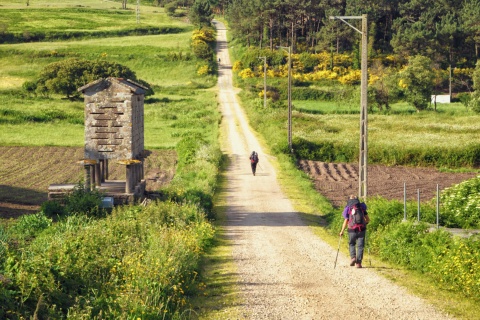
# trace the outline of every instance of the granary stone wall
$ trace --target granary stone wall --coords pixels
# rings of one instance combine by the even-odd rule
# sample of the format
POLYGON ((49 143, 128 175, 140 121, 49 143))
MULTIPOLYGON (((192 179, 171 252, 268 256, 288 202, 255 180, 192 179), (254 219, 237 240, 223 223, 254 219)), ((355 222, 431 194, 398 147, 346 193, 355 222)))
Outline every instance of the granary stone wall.
POLYGON ((84 93, 85 99, 85 158, 90 159, 134 159, 142 155, 144 148, 144 88, 137 84, 128 80, 113 78, 99 80, 79 89, 84 93))

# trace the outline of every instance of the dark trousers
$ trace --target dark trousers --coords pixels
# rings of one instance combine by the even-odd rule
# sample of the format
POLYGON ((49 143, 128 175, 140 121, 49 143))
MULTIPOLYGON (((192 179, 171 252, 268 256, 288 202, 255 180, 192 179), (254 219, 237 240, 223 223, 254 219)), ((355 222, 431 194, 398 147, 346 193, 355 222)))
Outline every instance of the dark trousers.
POLYGON ((363 256, 365 240, 366 230, 360 231, 348 230, 349 240, 349 250, 351 259, 356 258, 357 263, 361 263, 363 256))
POLYGON ((256 171, 257 163, 255 162, 251 162, 251 167, 253 175, 257 174, 256 173, 256 171))

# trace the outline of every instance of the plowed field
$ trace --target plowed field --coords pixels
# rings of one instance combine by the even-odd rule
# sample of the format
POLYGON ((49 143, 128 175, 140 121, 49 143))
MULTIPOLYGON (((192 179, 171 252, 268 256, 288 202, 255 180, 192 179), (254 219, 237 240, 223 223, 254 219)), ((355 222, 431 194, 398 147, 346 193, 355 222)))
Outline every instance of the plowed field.
MULTIPOLYGON (((381 196, 387 199, 394 199, 403 200, 404 196, 404 182, 406 186, 408 200, 417 200, 418 189, 420 192, 420 197, 421 201, 428 201, 436 196, 437 183, 440 190, 474 177, 478 174, 474 173, 451 173, 441 172, 433 168, 420 168, 397 166, 390 167, 378 165, 369 165, 367 173, 367 196, 381 196)), ((314 161, 300 160, 299 167, 313 179, 316 189, 323 195, 331 201, 334 206, 338 207, 344 205, 348 196, 351 194, 357 195, 358 191, 358 165, 345 163, 329 163, 314 161)))
MULTIPOLYGON (((36 212, 40 206, 48 197, 48 188, 50 184, 77 183, 83 179, 83 167, 77 163, 83 156, 83 147, 0 147, 0 218, 18 217, 23 214, 36 212)), ((176 159, 176 152, 169 150, 152 151, 145 163, 145 175, 147 182, 147 190, 152 191, 172 179, 174 172, 174 166, 176 159)), ((125 168, 110 160, 109 167, 109 180, 125 180, 125 168)))

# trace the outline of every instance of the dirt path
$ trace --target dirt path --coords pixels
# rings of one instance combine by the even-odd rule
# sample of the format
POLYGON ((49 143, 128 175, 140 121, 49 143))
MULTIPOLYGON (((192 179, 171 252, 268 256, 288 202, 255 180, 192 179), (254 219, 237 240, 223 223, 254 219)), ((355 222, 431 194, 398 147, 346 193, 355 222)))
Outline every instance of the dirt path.
POLYGON ((219 100, 225 121, 228 125, 228 140, 230 144, 227 153, 231 160, 227 173, 228 224, 226 229, 238 272, 238 281, 243 301, 243 314, 246 319, 450 319, 420 299, 407 293, 406 290, 379 276, 367 268, 358 269, 348 266, 348 258, 340 253, 336 269, 333 268, 337 248, 332 248, 312 233, 295 212, 290 201, 282 192, 277 181, 275 171, 251 130, 242 110, 238 104, 231 81, 231 65, 228 53, 225 26, 216 21, 218 32, 218 54, 221 61, 219 72, 219 100), (248 157, 252 150, 257 151, 261 159, 256 177, 251 174, 248 157), (354 284, 352 277, 357 279, 354 284))

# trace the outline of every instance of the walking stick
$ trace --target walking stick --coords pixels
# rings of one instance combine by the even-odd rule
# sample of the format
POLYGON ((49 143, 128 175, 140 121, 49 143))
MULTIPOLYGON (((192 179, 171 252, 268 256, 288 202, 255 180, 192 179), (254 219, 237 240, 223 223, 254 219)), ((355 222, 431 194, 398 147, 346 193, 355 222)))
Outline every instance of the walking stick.
POLYGON ((335 261, 334 266, 334 270, 336 267, 336 265, 338 257, 340 246, 341 241, 342 237, 341 235, 339 238, 339 240, 338 247, 335 261))

